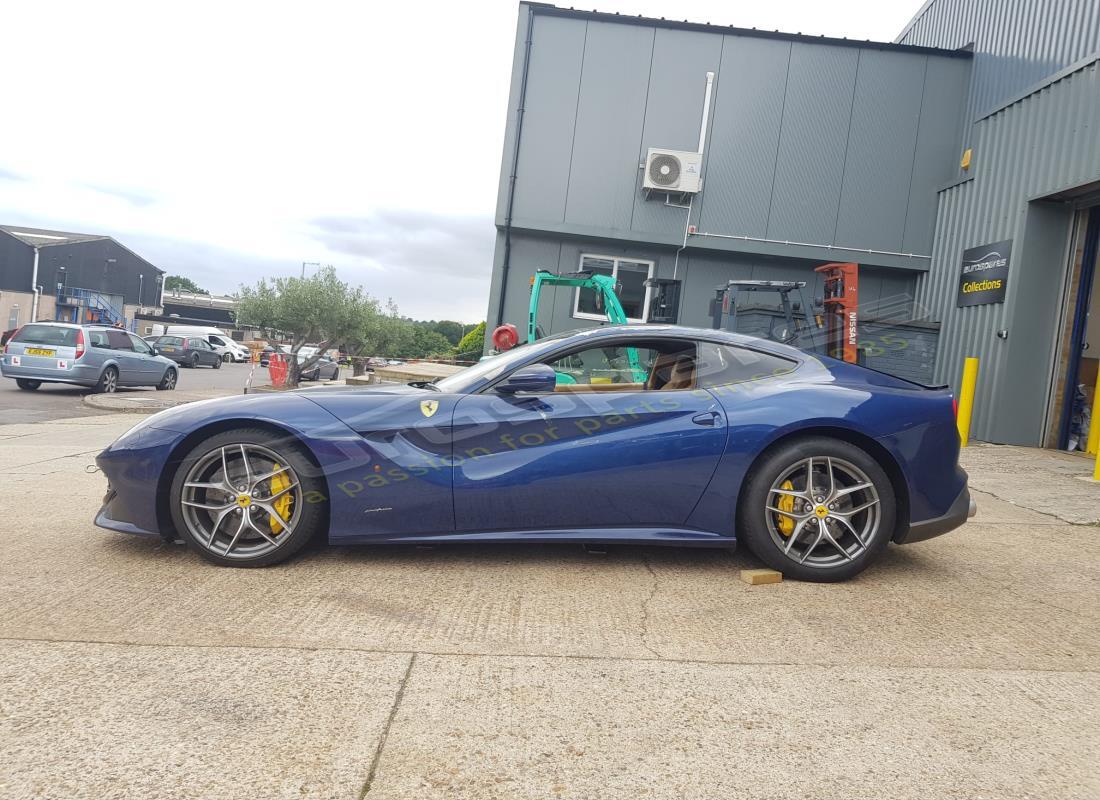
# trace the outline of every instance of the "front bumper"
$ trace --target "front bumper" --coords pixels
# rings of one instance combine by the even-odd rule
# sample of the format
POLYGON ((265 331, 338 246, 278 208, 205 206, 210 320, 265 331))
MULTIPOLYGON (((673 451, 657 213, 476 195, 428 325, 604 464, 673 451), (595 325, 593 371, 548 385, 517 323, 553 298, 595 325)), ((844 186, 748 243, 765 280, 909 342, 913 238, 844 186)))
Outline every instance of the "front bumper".
POLYGON ((130 522, 114 518, 111 513, 118 510, 111 507, 118 501, 118 492, 109 487, 108 491, 104 498, 102 506, 93 521, 96 526, 106 529, 119 532, 145 536, 161 536, 159 532, 142 528, 130 522))
POLYGON ((950 507, 947 513, 940 517, 910 524, 908 530, 901 536, 894 539, 897 544, 907 544, 922 541, 942 535, 958 528, 977 513, 977 504, 970 496, 969 489, 964 487, 950 507))

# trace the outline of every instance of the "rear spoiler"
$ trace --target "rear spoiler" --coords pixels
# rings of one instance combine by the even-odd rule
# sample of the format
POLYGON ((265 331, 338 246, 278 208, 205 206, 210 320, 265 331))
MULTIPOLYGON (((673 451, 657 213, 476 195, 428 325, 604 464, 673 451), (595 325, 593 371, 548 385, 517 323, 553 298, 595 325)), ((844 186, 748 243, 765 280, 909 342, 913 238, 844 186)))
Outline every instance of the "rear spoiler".
POLYGON ((925 384, 890 373, 867 366, 864 364, 858 364, 859 367, 894 379, 929 391, 948 391, 951 387, 947 384, 941 384, 935 385, 925 384))
POLYGON ((933 385, 925 384, 868 366, 865 364, 855 364, 809 350, 802 350, 802 352, 809 354, 816 358, 822 358, 826 359, 830 362, 849 367, 855 367, 888 377, 894 380, 929 391, 947 391, 952 388, 947 384, 933 385))

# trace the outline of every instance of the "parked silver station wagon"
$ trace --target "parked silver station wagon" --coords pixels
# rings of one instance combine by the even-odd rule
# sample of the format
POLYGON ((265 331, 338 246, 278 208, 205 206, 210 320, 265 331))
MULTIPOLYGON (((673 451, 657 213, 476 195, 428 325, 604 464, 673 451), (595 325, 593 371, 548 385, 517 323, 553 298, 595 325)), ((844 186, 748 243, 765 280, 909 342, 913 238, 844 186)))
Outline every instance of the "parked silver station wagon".
POLYGON ((63 383, 89 387, 98 392, 113 392, 120 386, 154 386, 160 390, 174 390, 178 377, 177 367, 171 360, 156 354, 151 346, 137 335, 115 328, 54 322, 38 322, 24 325, 8 341, 0 358, 0 373, 5 377, 15 379, 20 389, 35 390, 44 383, 63 383))

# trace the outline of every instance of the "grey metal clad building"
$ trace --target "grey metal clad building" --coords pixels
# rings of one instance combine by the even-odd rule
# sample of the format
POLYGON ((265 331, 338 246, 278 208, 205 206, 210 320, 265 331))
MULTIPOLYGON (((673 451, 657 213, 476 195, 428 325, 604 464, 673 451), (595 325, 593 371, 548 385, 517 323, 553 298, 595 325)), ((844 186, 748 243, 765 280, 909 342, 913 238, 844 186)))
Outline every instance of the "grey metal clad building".
MULTIPOLYGON (((1069 383, 1088 382, 1089 362, 1076 358, 1088 335, 1076 309, 1091 297, 1082 281, 1091 275, 1086 205, 1100 174, 1100 86, 1096 74, 1100 0, 931 0, 893 43, 863 42, 568 10, 535 3, 520 3, 496 217, 497 239, 488 323, 525 323, 530 277, 537 268, 566 273, 583 268, 616 275, 630 317, 647 320, 655 293, 646 278, 680 279, 679 323, 708 326, 714 288, 729 279, 806 280, 808 297, 823 294, 816 266, 834 260, 860 263, 861 342, 876 365, 904 376, 955 383, 967 354, 983 358, 973 434, 992 441, 1057 444, 1071 414, 1069 383), (677 195, 646 190, 646 165, 651 147, 700 154, 701 190, 677 195), (873 348, 878 337, 897 342, 900 329, 905 348, 873 348)), ((559 290, 547 302, 542 327, 556 331, 597 323, 582 292, 559 290)))
POLYGON ((0 225, 0 329, 12 329, 32 320, 93 321, 114 324, 119 321, 131 328, 137 312, 159 306, 164 272, 109 236, 50 230, 21 226, 0 225))
POLYGON ((1089 401, 1096 381, 1100 342, 1100 280, 1094 280, 1100 211, 1100 4, 1097 0, 1020 0, 1011 3, 970 0, 929 0, 898 38, 898 42, 951 48, 966 47, 975 54, 959 151, 972 150, 971 168, 940 189, 931 271, 918 282, 918 300, 936 311, 942 325, 935 379, 955 384, 966 355, 982 358, 973 434, 990 441, 1065 447, 1072 432, 1075 388, 1083 385, 1089 401), (971 248, 1005 241, 1012 243, 1005 302, 958 308, 956 301, 961 255, 971 248))

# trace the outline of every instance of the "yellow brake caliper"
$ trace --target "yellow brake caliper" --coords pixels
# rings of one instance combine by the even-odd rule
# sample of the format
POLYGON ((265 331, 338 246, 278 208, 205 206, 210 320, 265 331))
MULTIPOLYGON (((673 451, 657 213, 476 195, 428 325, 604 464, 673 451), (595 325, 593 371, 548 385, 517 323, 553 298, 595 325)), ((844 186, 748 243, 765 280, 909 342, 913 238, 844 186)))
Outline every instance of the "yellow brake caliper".
MULTIPOLYGON (((273 506, 281 519, 269 514, 270 526, 272 533, 277 534, 281 532, 284 527, 281 523, 289 519, 291 506, 293 500, 291 492, 286 492, 274 501, 273 506)), ((290 479, 284 470, 270 479, 270 491, 273 496, 290 487, 290 479)), ((272 469, 279 470, 283 468, 276 462, 272 469)))
MULTIPOLYGON (((795 521, 793 517, 777 514, 777 522, 780 533, 785 536, 790 536, 795 528, 795 521)), ((775 507, 784 512, 793 513, 795 506, 795 497, 788 495, 781 495, 775 507)), ((794 487, 791 481, 787 480, 779 488, 793 492, 794 487)))

